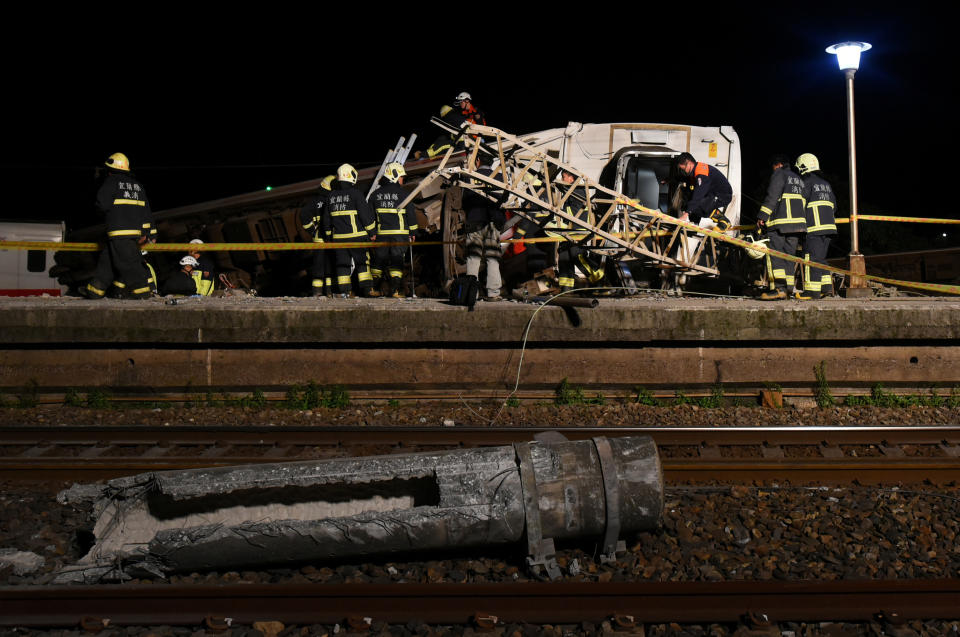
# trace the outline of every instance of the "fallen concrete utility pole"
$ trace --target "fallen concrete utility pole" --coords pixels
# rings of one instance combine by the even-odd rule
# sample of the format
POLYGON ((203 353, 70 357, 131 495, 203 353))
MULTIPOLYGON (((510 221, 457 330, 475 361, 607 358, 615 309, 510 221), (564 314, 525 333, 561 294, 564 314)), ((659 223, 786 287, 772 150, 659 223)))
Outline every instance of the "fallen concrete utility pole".
POLYGON ((619 535, 657 527, 663 508, 662 471, 655 443, 647 436, 568 441, 556 433, 535 442, 488 448, 150 473, 112 480, 105 484, 75 485, 57 495, 60 503, 94 502, 96 544, 80 562, 59 572, 57 582, 90 582, 205 570, 235 570, 241 567, 280 567, 352 556, 502 544, 527 539, 528 563, 536 573, 542 568, 551 578, 558 576, 553 539, 602 537, 602 553, 608 560, 625 547, 619 535))

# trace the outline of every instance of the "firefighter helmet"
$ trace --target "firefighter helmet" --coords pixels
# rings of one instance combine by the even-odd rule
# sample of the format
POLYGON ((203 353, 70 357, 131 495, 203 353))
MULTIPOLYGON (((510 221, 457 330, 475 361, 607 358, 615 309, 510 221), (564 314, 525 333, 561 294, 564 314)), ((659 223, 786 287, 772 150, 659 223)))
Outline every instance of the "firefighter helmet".
MULTIPOLYGON (((769 239, 756 240, 750 235, 746 235, 743 239, 754 246, 769 248, 769 239)), ((764 257, 765 253, 759 250, 752 248, 744 248, 750 258, 758 260, 764 257)))
POLYGON ((321 188, 328 191, 332 191, 332 182, 336 179, 336 175, 328 175, 321 180, 321 188))
POLYGON ((199 239, 200 238, 197 238, 190 240, 189 244, 202 244, 204 243, 203 240, 199 239))
POLYGON ((801 155, 797 158, 796 165, 801 175, 805 175, 814 171, 820 170, 818 158, 814 155, 810 153, 806 153, 801 155))
POLYGON ((472 101, 471 95, 467 92, 462 92, 457 95, 455 99, 455 103, 459 105, 462 101, 472 101))
POLYGON ((189 255, 184 257, 178 262, 182 266, 186 266, 188 265, 194 267, 198 267, 199 263, 195 257, 189 255))
POLYGON ((452 111, 453 109, 450 105, 445 105, 441 107, 440 112, 440 117, 444 117, 452 111))
POLYGON ((110 155, 105 163, 108 167, 123 171, 129 171, 129 159, 122 153, 115 153, 110 155))
POLYGON ((337 180, 344 181, 352 184, 356 184, 358 174, 355 168, 351 165, 345 163, 340 166, 337 171, 337 180))
POLYGON ((393 183, 397 183, 400 178, 405 176, 405 171, 402 164, 398 162, 392 162, 386 165, 384 175, 387 180, 393 183))
POLYGON ((770 166, 777 166, 778 164, 782 165, 784 169, 790 170, 791 166, 790 160, 788 156, 784 154, 776 154, 771 157, 770 162, 770 166))

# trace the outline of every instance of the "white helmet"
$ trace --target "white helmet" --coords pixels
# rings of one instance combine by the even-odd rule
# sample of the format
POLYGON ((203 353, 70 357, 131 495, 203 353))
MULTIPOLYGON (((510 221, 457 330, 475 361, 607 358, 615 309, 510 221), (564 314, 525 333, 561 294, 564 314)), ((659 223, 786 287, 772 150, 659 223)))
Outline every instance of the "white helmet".
POLYGON ((467 92, 462 92, 457 95, 455 99, 455 103, 459 104, 461 102, 465 100, 472 101, 471 95, 467 92))
POLYGON ((199 264, 196 258, 188 255, 183 257, 179 262, 180 265, 183 266, 189 265, 193 267, 199 267, 199 264))
POLYGON ((204 243, 203 240, 196 238, 198 239, 193 239, 188 243, 195 244, 202 244, 204 243))
POLYGON ((389 182, 393 183, 397 183, 400 178, 406 175, 403 165, 398 162, 391 162, 385 167, 384 175, 389 182))
POLYGON ((818 158, 814 155, 810 153, 806 153, 799 156, 796 162, 796 165, 801 175, 805 175, 810 172, 820 170, 818 158))
POLYGON ((352 184, 356 184, 358 174, 355 168, 351 165, 345 163, 340 166, 337 171, 337 180, 344 181, 352 184))
MULTIPOLYGON (((752 244, 752 245, 764 248, 769 248, 769 239, 755 240, 752 235, 746 235, 744 238, 747 242, 752 244)), ((765 252, 751 248, 744 248, 750 258, 759 260, 765 256, 765 252)))

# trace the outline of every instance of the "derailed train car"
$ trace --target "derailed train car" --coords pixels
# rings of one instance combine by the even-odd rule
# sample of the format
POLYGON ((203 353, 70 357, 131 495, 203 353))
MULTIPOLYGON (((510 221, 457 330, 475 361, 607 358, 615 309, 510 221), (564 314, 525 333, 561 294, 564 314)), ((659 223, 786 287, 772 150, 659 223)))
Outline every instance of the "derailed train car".
MULTIPOLYGON (((731 183, 735 196, 726 214, 735 226, 740 216, 741 159, 738 137, 730 126, 710 127, 666 124, 622 123, 592 124, 570 123, 566 126, 523 135, 523 141, 574 167, 602 185, 618 191, 648 207, 675 215, 682 191, 673 165, 676 156, 685 151, 723 171, 731 183)), ((289 243, 310 241, 299 225, 298 211, 320 186, 320 178, 155 213, 159 242, 185 242, 197 237, 208 243, 289 243)), ((421 192, 415 201, 421 240, 443 240, 443 246, 413 245, 413 278, 418 296, 437 296, 454 276, 463 270, 461 193, 458 187, 445 187, 439 179, 421 192)), ((310 251, 226 251, 213 253, 218 268, 236 282, 266 295, 295 295, 308 292, 309 282, 305 272, 310 251)), ((62 252, 57 255, 62 284, 75 286, 89 277, 95 264, 95 254, 62 252)), ((411 191, 441 163, 439 158, 407 160, 405 187, 411 191)), ((508 285, 515 285, 528 278, 521 247, 506 251, 504 259, 508 285)), ((176 255, 156 252, 151 256, 161 280, 176 268, 176 255)), ((97 241, 103 236, 103 226, 80 229, 68 238, 72 241, 97 241)), ((380 167, 374 166, 359 171, 358 188, 368 190, 380 167)), ((465 158, 461 152, 448 159, 447 167, 460 165, 465 158)), ((660 277, 663 268, 648 267, 655 277, 660 277)), ((653 264, 630 264, 635 272, 653 264)), ((684 249, 696 251, 695 238, 684 249)), ((512 228, 506 229, 504 240, 512 237, 512 228)), ((705 218, 700 225, 708 227, 713 224, 705 218)))

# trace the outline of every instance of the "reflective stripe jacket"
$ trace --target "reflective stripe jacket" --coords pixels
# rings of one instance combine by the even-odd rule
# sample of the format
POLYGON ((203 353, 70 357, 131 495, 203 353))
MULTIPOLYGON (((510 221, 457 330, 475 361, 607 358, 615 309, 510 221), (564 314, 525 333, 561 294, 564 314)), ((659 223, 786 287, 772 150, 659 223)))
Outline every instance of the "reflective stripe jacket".
POLYGON ((805 213, 807 226, 806 231, 808 235, 818 234, 823 235, 837 235, 837 230, 835 222, 836 198, 831 186, 823 177, 815 173, 806 175, 803 179, 804 186, 803 193, 806 202, 805 213))
POLYGON ((365 198, 358 189, 348 182, 336 181, 336 188, 327 195, 327 213, 324 217, 324 237, 336 241, 367 241, 375 232, 376 220, 365 198))
POLYGON ((779 168, 773 172, 764 202, 760 210, 758 220, 765 221, 769 229, 774 229, 781 233, 793 233, 804 232, 806 225, 806 219, 804 209, 803 182, 799 176, 786 168, 779 168))
POLYGON ((98 191, 96 202, 97 209, 105 214, 107 234, 108 238, 120 238, 127 237, 138 239, 143 235, 149 235, 153 229, 152 222, 152 213, 142 185, 131 173, 119 171, 110 170, 98 191))
POLYGON ((728 205, 732 199, 732 188, 727 179, 720 170, 709 164, 698 162, 695 167, 693 175, 693 192, 684 209, 694 217, 708 217, 716 209, 728 205))
POLYGON ((324 236, 324 221, 327 195, 331 192, 320 187, 316 196, 308 201, 301 210, 299 218, 302 227, 310 233, 314 242, 323 242, 324 236))
POLYGON ((375 209, 377 220, 377 235, 381 240, 390 241, 391 237, 408 236, 409 232, 417 229, 417 223, 413 203, 409 203, 405 208, 398 209, 399 204, 407 197, 408 193, 400 184, 386 182, 371 194, 370 205, 375 209))

